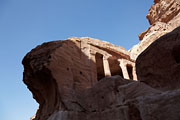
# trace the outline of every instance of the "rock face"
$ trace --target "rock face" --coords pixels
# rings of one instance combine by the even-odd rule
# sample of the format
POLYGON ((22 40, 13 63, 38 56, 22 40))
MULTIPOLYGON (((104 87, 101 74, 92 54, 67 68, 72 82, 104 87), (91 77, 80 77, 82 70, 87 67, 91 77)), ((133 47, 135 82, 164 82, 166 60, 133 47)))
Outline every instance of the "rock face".
POLYGON ((101 119, 106 120, 120 120, 118 119, 127 120, 137 120, 141 119, 140 112, 137 106, 135 106, 133 102, 137 102, 138 104, 138 100, 134 100, 134 98, 154 93, 160 94, 160 92, 142 83, 134 81, 130 81, 122 79, 120 76, 115 76, 111 77, 107 77, 103 79, 93 87, 75 95, 79 95, 78 96, 73 98, 78 98, 71 103, 78 104, 81 109, 78 109, 78 106, 71 108, 71 111, 64 111, 60 110, 56 112, 55 112, 47 119, 50 120, 97 120, 101 119))
POLYGON ((179 120, 180 118, 180 64, 180 27, 174 30, 180 23, 179 20, 180 13, 179 0, 154 0, 154 4, 149 11, 147 17, 151 25, 147 30, 139 35, 141 42, 129 52, 123 48, 104 41, 85 37, 86 38, 79 38, 75 37, 62 41, 55 41, 44 43, 31 50, 24 58, 22 62, 24 66, 23 80, 24 82, 32 93, 35 100, 40 104, 36 115, 31 118, 31 120, 179 120), (135 60, 137 56, 136 65, 135 69, 135 60), (143 51, 146 47, 147 49, 143 51))
POLYGON ((137 59, 136 63, 136 67, 138 75, 138 80, 142 81, 155 88, 161 89, 164 90, 172 89, 176 89, 180 87, 180 53, 179 55, 180 49, 180 27, 178 27, 178 28, 171 32, 163 36, 158 39, 153 43, 144 51, 139 56, 137 59))
POLYGON ((139 54, 147 48, 150 44, 163 35, 170 32, 180 25, 180 20, 179 22, 180 16, 180 1, 178 0, 154 0, 154 5, 152 5, 147 16, 146 16, 151 26, 146 30, 140 34, 139 33, 139 38, 141 41, 130 50, 131 53, 135 60, 139 54))
POLYGON ((136 76, 135 65, 134 60, 130 58, 128 51, 121 47, 105 42, 90 38, 70 38, 64 41, 56 41, 45 43, 39 46, 38 46, 26 55, 23 60, 24 69, 23 80, 33 94, 33 96, 40 105, 36 117, 37 120, 45 120, 54 112, 58 110, 66 110, 77 109, 82 111, 81 105, 80 107, 78 103, 71 104, 70 100, 75 101, 74 95, 77 92, 83 91, 94 86, 99 81, 106 76, 110 76, 119 75, 127 79, 132 79, 136 80, 136 76))
POLYGON ((26 55, 23 60, 24 69, 23 80, 33 94, 34 97, 39 104, 40 105, 35 118, 32 120, 120 120, 169 120, 179 120, 180 104, 179 75, 179 63, 180 59, 179 55, 180 37, 179 39, 180 28, 178 28, 172 32, 165 35, 157 40, 146 49, 138 58, 136 62, 138 79, 141 81, 125 79, 125 75, 131 76, 128 71, 129 68, 125 67, 119 72, 117 68, 117 62, 119 61, 118 68, 123 68, 125 63, 133 65, 133 59, 131 59, 127 51, 121 47, 115 46, 109 43, 89 38, 73 38, 63 41, 56 41, 45 43, 39 46, 38 46, 26 55), (109 59, 102 59, 105 56, 109 56, 109 59), (108 60, 114 58, 116 61, 108 60), (99 65, 103 63, 103 68, 99 65), (98 61, 101 57, 102 62, 98 61), (127 74, 122 73, 125 70, 127 74), (105 70, 107 72, 100 73, 105 70), (90 53, 96 53, 94 54, 88 54, 90 53), (79 42, 83 44, 78 44, 79 42))

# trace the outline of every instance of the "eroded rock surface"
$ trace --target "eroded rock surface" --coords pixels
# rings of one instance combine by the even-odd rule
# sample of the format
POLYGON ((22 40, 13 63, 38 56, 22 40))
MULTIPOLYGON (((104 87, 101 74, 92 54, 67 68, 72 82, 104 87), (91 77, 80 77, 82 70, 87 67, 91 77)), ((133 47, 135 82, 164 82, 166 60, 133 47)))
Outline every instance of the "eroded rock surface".
POLYGON ((80 93, 76 93, 78 96, 76 100, 72 101, 71 102, 82 108, 81 110, 77 107, 70 110, 63 111, 61 110, 55 112, 47 119, 50 120, 97 120, 101 119, 106 120, 120 120, 118 119, 127 120, 141 120, 140 109, 135 105, 139 103, 139 101, 134 99, 141 96, 156 94, 160 94, 161 92, 150 87, 143 83, 142 83, 135 81, 125 80, 123 79, 119 76, 114 76, 112 77, 107 77, 103 79, 93 87, 84 91, 80 93))
POLYGON ((73 38, 63 41, 56 41, 45 43, 37 47, 27 54, 23 60, 24 70, 24 76, 23 80, 33 94, 34 97, 40 106, 33 120, 113 120, 150 120, 154 119, 161 120, 179 120, 180 104, 179 102, 180 98, 179 82, 180 76, 179 69, 180 56, 179 58, 180 34, 180 28, 178 28, 172 32, 165 35, 157 40, 146 49, 138 58, 136 62, 138 78, 141 81, 132 80, 123 78, 125 74, 121 73, 124 70, 129 73, 125 66, 120 72, 118 66, 123 68, 122 63, 131 63, 133 61, 127 52, 121 53, 125 49, 121 48, 117 51, 110 49, 112 46, 107 49, 103 47, 106 42, 97 41, 99 45, 94 48, 94 43, 86 40, 95 40, 89 38, 85 40, 73 38), (103 59, 101 57, 102 62, 97 62, 100 56, 94 57, 88 52, 94 50, 101 52, 103 51, 111 55, 111 60, 103 59), (98 79, 98 71, 101 72, 104 70, 104 77, 100 74, 101 79, 98 79), (108 65, 101 68, 98 64, 108 65), (117 59, 121 59, 117 66, 117 59), (78 44, 79 40, 84 44, 78 44), (92 46, 87 47, 87 45, 93 45, 92 46), (106 72, 108 68, 110 72, 106 72))
POLYGON ((84 109, 80 104, 72 102, 80 101, 79 98, 80 92, 90 88, 97 84, 100 80, 106 76, 112 76, 119 75, 124 78, 128 79, 132 79, 136 80, 135 64, 134 60, 130 58, 129 54, 130 53, 123 48, 104 41, 102 41, 90 38, 77 38, 73 37, 63 41, 55 41, 44 43, 40 45, 35 48, 24 57, 23 61, 24 69, 23 80, 33 94, 33 96, 40 105, 38 111, 36 115, 36 120, 45 120, 53 113, 58 110, 75 111, 84 111, 84 109))
POLYGON ((44 43, 31 50, 24 58, 22 62, 24 66, 23 80, 24 82, 32 93, 35 100, 40 104, 36 115, 31 118, 33 120, 180 120, 180 113, 180 69, 179 65, 180 61, 180 28, 175 29, 173 32, 170 32, 180 24, 179 20, 180 16, 179 11, 180 11, 179 0, 154 0, 154 4, 149 11, 147 17, 151 25, 147 30, 139 35, 141 42, 128 52, 123 48, 104 41, 85 37, 81 38, 74 37, 63 41, 55 41, 44 43), (137 57, 136 65, 137 71, 135 67, 135 61, 137 57), (137 73, 139 82, 137 80, 136 73, 137 73))
POLYGON ((158 39, 153 43, 144 51, 141 53, 137 59, 136 64, 137 73, 138 77, 138 80, 142 81, 155 88, 166 90, 171 89, 175 89, 180 88, 180 41, 180 27, 178 27, 178 28, 171 32, 163 36, 158 39))
POLYGON ((146 16, 151 26, 146 30, 140 34, 139 35, 139 39, 141 40, 137 45, 133 46, 130 51, 135 60, 139 54, 147 48, 150 44, 163 35, 170 32, 180 25, 180 20, 179 22, 180 16, 180 1, 178 0, 154 0, 154 5, 152 5, 147 16, 146 16))

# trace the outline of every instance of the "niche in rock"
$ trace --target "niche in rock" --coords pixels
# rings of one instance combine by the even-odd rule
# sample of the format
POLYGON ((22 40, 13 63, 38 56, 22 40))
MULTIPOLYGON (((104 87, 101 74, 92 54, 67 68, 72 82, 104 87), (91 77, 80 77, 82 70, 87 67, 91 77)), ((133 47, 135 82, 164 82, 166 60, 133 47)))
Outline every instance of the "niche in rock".
POLYGON ((123 75, 122 70, 120 66, 120 64, 118 60, 114 58, 109 58, 108 60, 111 73, 112 76, 119 75, 123 78, 123 75))
POLYGON ((132 73, 133 69, 132 65, 128 64, 127 65, 127 69, 129 77, 129 79, 133 79, 133 74, 132 73))
POLYGON ((96 61, 96 65, 97 75, 97 79, 98 81, 103 78, 105 77, 104 69, 103 64, 103 55, 99 53, 96 53, 95 57, 96 61))

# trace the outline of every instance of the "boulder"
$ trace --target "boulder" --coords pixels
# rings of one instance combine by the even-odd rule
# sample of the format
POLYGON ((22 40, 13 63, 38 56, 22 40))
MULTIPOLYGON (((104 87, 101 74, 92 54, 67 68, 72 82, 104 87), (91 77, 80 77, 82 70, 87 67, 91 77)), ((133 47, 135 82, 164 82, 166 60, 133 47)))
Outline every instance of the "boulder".
POLYGON ((135 105, 139 111, 141 117, 142 118, 138 120, 179 120, 180 116, 180 101, 180 90, 173 90, 175 91, 170 91, 164 92, 160 94, 149 95, 144 97, 140 97, 136 99, 135 105))
POLYGON ((139 80, 146 83, 147 84, 154 88, 156 88, 162 90, 169 90, 176 89, 180 88, 180 27, 178 27, 178 28, 171 32, 161 37, 154 42, 144 51, 139 55, 136 61, 136 67, 138 79, 139 80))
POLYGON ((112 77, 107 77, 103 79, 93 87, 86 90, 82 92, 76 94, 73 98, 77 98, 78 99, 70 100, 68 99, 69 103, 68 105, 69 109, 67 110, 58 110, 53 113, 48 119, 49 120, 97 120, 101 119, 106 120, 137 120, 141 119, 140 111, 138 107, 138 102, 135 103, 134 101, 137 101, 136 98, 141 97, 143 97, 147 95, 160 94, 161 92, 150 87, 143 83, 135 81, 127 80, 126 80, 119 76, 114 76, 112 77), (70 104, 76 104, 76 107, 71 107, 70 104), (77 109, 78 107, 82 109, 77 109))

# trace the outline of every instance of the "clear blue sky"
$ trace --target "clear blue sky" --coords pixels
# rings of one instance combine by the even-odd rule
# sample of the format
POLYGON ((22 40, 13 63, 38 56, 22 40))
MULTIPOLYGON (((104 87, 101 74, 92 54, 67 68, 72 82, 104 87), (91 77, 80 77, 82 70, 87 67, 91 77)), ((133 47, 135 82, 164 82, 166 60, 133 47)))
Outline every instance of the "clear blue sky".
POLYGON ((62 40, 72 36, 83 37, 91 37, 107 41, 122 46, 127 49, 131 48, 134 44, 138 43, 138 34, 148 28, 149 24, 145 17, 150 7, 153 3, 153 0, 0 0, 0 57, 1 55, 0 64, 0 120, 29 120, 30 116, 34 115, 38 105, 32 97, 31 92, 26 87, 22 81, 23 69, 21 62, 26 53, 30 51, 31 49, 44 42, 54 40, 62 40))

